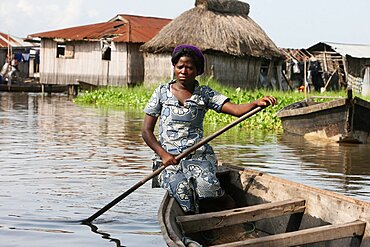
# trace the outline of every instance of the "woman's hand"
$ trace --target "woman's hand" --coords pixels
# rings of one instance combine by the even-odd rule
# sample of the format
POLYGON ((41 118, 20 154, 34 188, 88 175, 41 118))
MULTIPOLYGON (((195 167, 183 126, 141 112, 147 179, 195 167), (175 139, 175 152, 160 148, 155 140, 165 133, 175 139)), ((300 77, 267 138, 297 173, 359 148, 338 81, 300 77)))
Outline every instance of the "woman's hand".
POLYGON ((277 100, 272 96, 264 96, 264 97, 258 100, 257 101, 257 106, 261 106, 262 107, 272 105, 270 106, 274 106, 275 105, 277 100))
POLYGON ((175 157, 175 156, 167 152, 164 152, 161 156, 162 162, 165 167, 169 166, 170 165, 174 165, 178 163, 178 162, 175 157))
POLYGON ((223 104, 222 109, 221 107, 221 112, 237 117, 241 117, 245 113, 249 112, 257 107, 265 107, 269 105, 274 106, 276 103, 276 98, 275 98, 271 96, 265 96, 262 98, 249 103, 241 104, 235 104, 229 101, 223 104))

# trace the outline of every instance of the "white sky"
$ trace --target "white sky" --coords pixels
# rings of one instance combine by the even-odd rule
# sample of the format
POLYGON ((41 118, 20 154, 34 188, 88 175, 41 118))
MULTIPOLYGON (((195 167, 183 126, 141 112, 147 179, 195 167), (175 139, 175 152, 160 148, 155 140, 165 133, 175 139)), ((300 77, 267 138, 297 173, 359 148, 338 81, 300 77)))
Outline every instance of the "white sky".
MULTIPOLYGON (((305 48, 322 41, 355 44, 370 44, 370 0, 357 0, 353 1, 343 0, 312 0, 308 1, 286 0, 279 1, 275 0, 242 0, 250 4, 250 17, 261 26, 277 46, 287 48, 305 48)), ((29 34, 82 25, 104 22, 119 14, 129 14, 158 17, 175 18, 183 12, 194 7, 195 0, 71 0, 0 0, 0 31, 6 33, 20 37, 25 37, 29 34)))

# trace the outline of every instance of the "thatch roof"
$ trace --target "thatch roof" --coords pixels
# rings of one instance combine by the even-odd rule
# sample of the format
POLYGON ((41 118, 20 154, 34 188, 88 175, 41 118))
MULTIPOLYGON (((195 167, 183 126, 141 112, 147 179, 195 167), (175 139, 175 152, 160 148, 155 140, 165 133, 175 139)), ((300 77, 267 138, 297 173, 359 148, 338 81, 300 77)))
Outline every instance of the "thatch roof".
POLYGON ((155 36, 141 47, 142 51, 153 53, 171 52, 173 48, 180 44, 190 44, 198 46, 204 52, 219 52, 239 57, 247 56, 271 58, 272 57, 281 57, 281 53, 275 44, 267 35, 258 24, 257 24, 248 16, 249 12, 249 4, 235 0, 196 0, 195 7, 185 12, 173 20, 168 24, 155 36))

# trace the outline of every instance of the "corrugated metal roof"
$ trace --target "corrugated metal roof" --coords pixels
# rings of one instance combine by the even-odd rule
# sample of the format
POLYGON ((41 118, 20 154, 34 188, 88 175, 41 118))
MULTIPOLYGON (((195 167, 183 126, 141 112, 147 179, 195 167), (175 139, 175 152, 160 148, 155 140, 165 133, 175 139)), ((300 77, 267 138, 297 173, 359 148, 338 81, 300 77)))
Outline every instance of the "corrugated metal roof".
POLYGON ((48 38, 59 38, 67 40, 99 40, 103 38, 109 38, 116 42, 123 42, 144 43, 148 41, 153 37, 166 25, 171 21, 171 19, 148 17, 129 15, 118 15, 107 22, 75 27, 39 33, 29 35, 29 37, 48 38))
POLYGON ((349 55, 350 56, 356 58, 370 58, 370 45, 358 44, 346 44, 330 42, 321 42, 317 44, 308 49, 308 50, 321 44, 325 44, 329 46, 335 51, 343 56, 349 55))
POLYGON ((0 48, 3 47, 9 47, 7 46, 14 47, 31 47, 36 45, 33 43, 27 42, 25 41, 21 38, 0 32, 0 48))

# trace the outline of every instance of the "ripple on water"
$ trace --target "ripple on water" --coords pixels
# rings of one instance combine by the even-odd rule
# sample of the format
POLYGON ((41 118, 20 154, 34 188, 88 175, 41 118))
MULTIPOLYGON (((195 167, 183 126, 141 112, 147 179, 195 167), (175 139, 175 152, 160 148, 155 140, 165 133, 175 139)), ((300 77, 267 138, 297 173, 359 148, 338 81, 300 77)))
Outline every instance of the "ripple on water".
MULTIPOLYGON (((78 221, 89 217, 151 172, 151 163, 152 153, 139 136, 142 122, 142 113, 129 113, 121 111, 77 106, 66 96, 41 97, 37 94, 14 94, 0 93, 0 136, 0 168, 0 238, 2 243, 6 242, 8 246, 21 246, 31 243, 36 247, 63 246, 73 247, 116 246, 165 246, 157 220, 157 213, 164 191, 160 189, 151 189, 149 182, 128 196, 108 211, 96 219, 91 226, 81 225, 78 221)), ((301 139, 288 137, 282 135, 240 130, 236 128, 215 139, 211 143, 220 160, 269 173, 299 182, 327 189, 366 200, 370 198, 370 170, 367 157, 370 150, 369 145, 338 145, 311 143, 301 139)))

